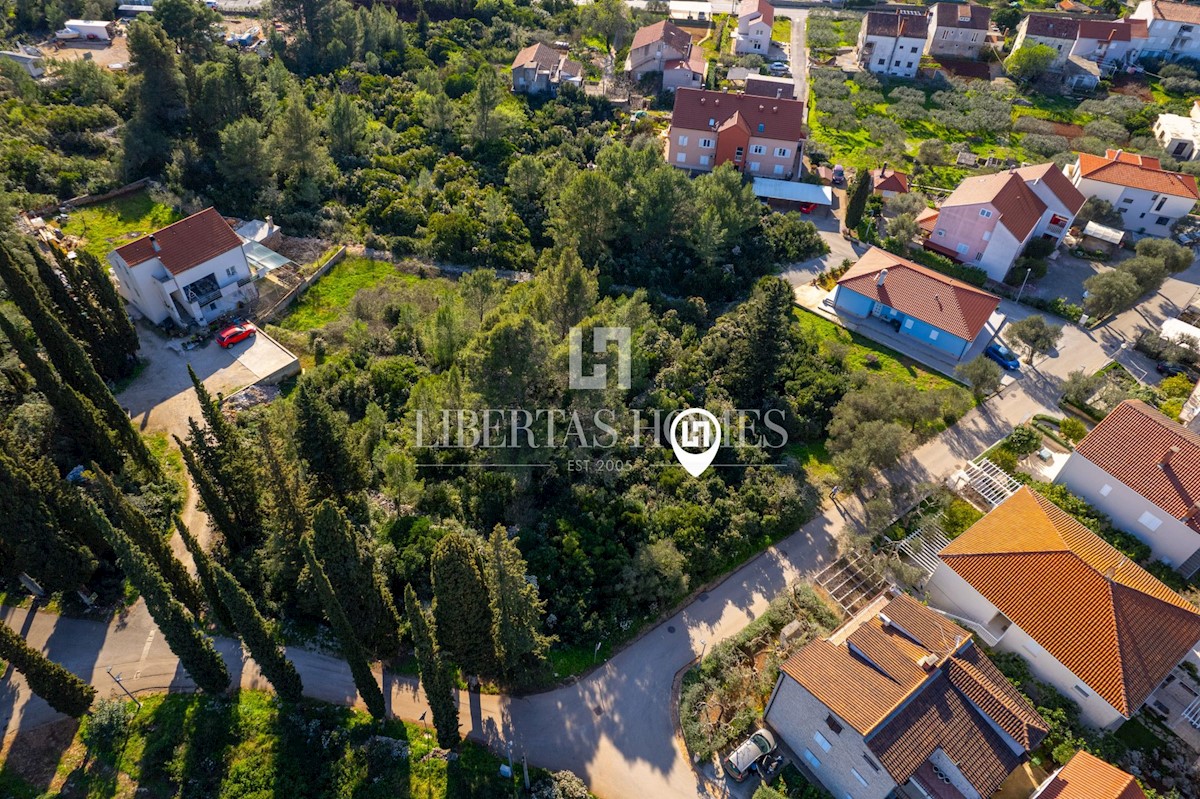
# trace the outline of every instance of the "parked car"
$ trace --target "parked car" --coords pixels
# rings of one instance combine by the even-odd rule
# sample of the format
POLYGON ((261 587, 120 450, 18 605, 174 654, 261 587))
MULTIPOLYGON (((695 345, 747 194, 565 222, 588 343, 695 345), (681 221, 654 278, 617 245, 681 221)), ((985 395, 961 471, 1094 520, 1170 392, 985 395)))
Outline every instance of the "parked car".
POLYGON ((1188 376, 1188 370, 1181 364, 1161 360, 1156 363, 1156 371, 1160 374, 1169 377, 1180 375, 1188 376))
POLYGON ((220 331, 217 335, 217 341, 222 348, 228 348, 255 335, 257 331, 254 325, 248 322, 233 325, 220 331))
POLYGON ((801 202, 797 204, 798 210, 803 214, 811 214, 817 208, 817 204, 812 202, 801 202))
POLYGON ((1001 343, 994 342, 985 349, 985 356, 994 361, 1007 370, 1017 370, 1019 367, 1019 360, 1013 352, 1001 343))
POLYGON ((726 759, 724 766, 727 775, 737 782, 745 780, 754 765, 761 759, 775 750, 777 744, 771 733, 764 729, 759 729, 729 755, 726 759))
POLYGON ((843 185, 845 181, 845 173, 843 165, 834 165, 832 172, 832 181, 833 185, 838 186, 843 185))
POLYGON ((788 67, 787 63, 779 61, 771 63, 769 68, 772 73, 784 73, 788 71, 788 67))

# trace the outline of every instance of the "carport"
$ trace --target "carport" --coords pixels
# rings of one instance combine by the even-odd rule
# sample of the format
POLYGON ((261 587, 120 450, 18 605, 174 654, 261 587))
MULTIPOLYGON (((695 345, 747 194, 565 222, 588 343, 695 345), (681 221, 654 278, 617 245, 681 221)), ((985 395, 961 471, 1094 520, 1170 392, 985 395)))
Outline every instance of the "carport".
POLYGON ((815 184, 777 180, 768 178, 756 177, 753 181, 753 191, 757 197, 766 201, 775 210, 795 210, 799 204, 810 203, 828 209, 832 207, 833 199, 832 188, 815 184))

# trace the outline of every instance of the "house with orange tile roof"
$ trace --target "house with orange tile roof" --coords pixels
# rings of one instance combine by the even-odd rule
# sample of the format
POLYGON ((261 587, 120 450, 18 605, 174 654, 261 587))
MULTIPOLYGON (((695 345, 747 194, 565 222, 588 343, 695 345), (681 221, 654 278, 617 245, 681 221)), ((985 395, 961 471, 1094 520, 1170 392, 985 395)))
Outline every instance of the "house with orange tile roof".
POLYGON ((1200 58, 1200 37, 1197 33, 1200 22, 1200 6, 1164 0, 1142 0, 1128 18, 1143 21, 1148 25, 1148 39, 1143 54, 1172 61, 1182 58, 1200 58))
POLYGON ((881 168, 871 170, 873 193, 887 199, 909 192, 908 174, 897 172, 894 168, 889 169, 886 163, 881 168))
POLYGON ((917 221, 923 232, 925 247, 962 263, 982 268, 992 280, 1002 281, 1028 243, 1036 238, 1051 240, 1057 247, 1086 199, 1054 164, 1041 164, 993 174, 967 178, 944 200, 936 211, 922 212, 917 221))
POLYGON ((1117 527, 1126 530, 1150 546, 1154 557, 1163 560, 1189 578, 1200 571, 1200 436, 1139 400, 1123 401, 1080 442, 1055 480, 1111 517, 1117 527))
MULTIPOLYGON (((900 334, 945 353, 957 360, 966 356, 978 338, 981 342, 988 336, 982 336, 999 304, 997 296, 881 249, 872 247, 838 280, 833 299, 836 312, 863 319, 873 317, 892 324, 900 334)), ((999 319, 991 328, 999 328, 999 319)))
POLYGON ((663 90, 673 91, 679 88, 703 88, 707 65, 702 49, 694 46, 689 33, 667 20, 643 27, 636 32, 624 68, 635 81, 639 81, 648 74, 656 72, 662 73, 663 90))
POLYGON ((735 53, 739 55, 759 55, 767 59, 770 50, 771 36, 774 19, 774 9, 769 0, 741 0, 739 5, 736 30, 732 32, 735 53))
POLYGON ((1029 799, 1147 799, 1146 795, 1133 776, 1080 749, 1066 765, 1045 782, 1029 799))
POLYGON ((799 179, 805 136, 804 101, 687 88, 676 90, 671 123, 667 133, 666 157, 669 164, 695 172, 707 172, 724 163, 730 163, 738 170, 751 176, 787 180, 799 179))
POLYGON ((1023 656, 1036 678, 1053 686, 1080 705, 1081 719, 1095 728, 1113 729, 1135 714, 1183 660, 1200 665, 1200 611, 1041 494, 1024 486, 940 551, 940 563, 925 586, 930 605, 977 634, 990 648, 1023 656))
POLYGON ((1045 738, 1048 725, 994 666, 966 630, 905 594, 883 593, 827 638, 812 641, 784 663, 763 717, 785 743, 802 758, 808 770, 836 797, 879 799, 896 796, 953 799, 990 796, 1045 738))
POLYGON ((1067 176, 1075 187, 1086 197, 1096 197, 1110 202, 1121 215, 1125 230, 1150 236, 1168 237, 1175 222, 1190 213, 1200 196, 1195 177, 1163 169, 1158 158, 1109 149, 1103 157, 1081 152, 1077 161, 1065 168, 1067 176))

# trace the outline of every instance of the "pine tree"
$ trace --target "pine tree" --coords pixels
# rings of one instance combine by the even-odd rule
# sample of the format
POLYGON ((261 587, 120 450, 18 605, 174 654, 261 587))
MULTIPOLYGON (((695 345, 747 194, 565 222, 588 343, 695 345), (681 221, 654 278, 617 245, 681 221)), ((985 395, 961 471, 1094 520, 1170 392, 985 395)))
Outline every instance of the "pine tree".
POLYGON ((224 629, 230 631, 235 629, 233 619, 222 600, 214 574, 215 564, 191 532, 177 515, 173 519, 175 528, 192 557, 198 581, 208 599, 208 604, 210 611, 224 629))
POLYGON ((362 489, 365 483, 361 465, 353 456, 347 445, 347 424, 321 395, 311 380, 301 379, 295 392, 295 408, 297 421, 296 444, 299 455, 307 465, 311 476, 324 496, 341 496, 362 489))
POLYGON ((93 482, 101 501, 113 520, 136 545, 154 563, 156 571, 170 587, 173 597, 183 604, 198 619, 204 605, 203 596, 199 586, 172 552, 166 538, 154 529, 145 516, 97 465, 93 464, 94 477, 93 482))
POLYGON ((468 674, 492 676, 495 670, 495 644, 493 638, 493 621, 487 585, 483 573, 483 566, 478 536, 459 532, 450 532, 438 542, 433 552, 431 573, 434 595, 433 609, 439 643, 448 657, 468 674))
POLYGON ((290 471, 295 465, 290 461, 285 465, 272 438, 267 424, 260 424, 259 429, 259 447, 266 469, 266 481, 269 487, 264 496, 264 515, 268 522, 269 530, 262 557, 264 568, 268 573, 268 583, 277 587, 291 588, 297 586, 305 563, 298 544, 308 527, 308 495, 306 486, 290 471))
POLYGON ((333 632, 338 639, 359 693, 371 714, 382 721, 386 716, 386 703, 382 692, 370 667, 369 661, 355 630, 338 599, 322 566, 313 549, 311 535, 305 535, 301 540, 301 548, 312 580, 315 585, 333 632))
POLYGON ((92 510, 118 557, 118 563, 145 602, 148 610, 171 650, 180 660, 181 664, 200 688, 211 693, 222 693, 229 687, 230 677, 224 662, 210 640, 197 629, 194 615, 172 596, 167 584, 152 559, 135 544, 133 539, 123 531, 113 526, 93 503, 92 510))
POLYGON ((859 169, 849 190, 849 197, 847 201, 845 216, 845 226, 853 231, 858 225, 865 211, 867 202, 873 190, 873 182, 869 170, 859 169))
POLYGON ((410 583, 405 590, 405 607, 423 688, 432 713, 440 747, 453 748, 460 741, 458 704, 454 692, 455 687, 452 670, 444 660, 435 639, 434 622, 430 613, 420 605, 413 587, 410 583))
POLYGON ((0 658, 11 664, 15 670, 23 675, 34 693, 41 697, 57 711, 76 718, 83 716, 89 710, 96 693, 95 689, 64 667, 52 661, 40 652, 29 646, 23 638, 6 624, 0 621, 0 658))
POLYGON ((261 615, 250 594, 240 585, 229 571, 219 564, 213 563, 213 570, 221 598, 233 618, 233 625, 266 679, 271 683, 280 699, 290 702, 299 702, 303 697, 303 685, 298 672, 272 634, 265 618, 261 615))
POLYGON ((378 569, 369 544, 353 527, 339 507, 330 500, 324 500, 314 511, 311 528, 313 548, 342 606, 355 608, 357 628, 366 650, 378 654, 390 653, 398 650, 399 615, 378 569))
POLYGON ((500 674, 509 681, 517 681, 544 667, 546 654, 552 640, 541 632, 541 624, 545 611, 545 603, 539 598, 537 588, 526 579, 527 565, 517 545, 516 539, 510 539, 504 526, 497 524, 489 537, 485 571, 490 599, 493 628, 492 632, 500 674))

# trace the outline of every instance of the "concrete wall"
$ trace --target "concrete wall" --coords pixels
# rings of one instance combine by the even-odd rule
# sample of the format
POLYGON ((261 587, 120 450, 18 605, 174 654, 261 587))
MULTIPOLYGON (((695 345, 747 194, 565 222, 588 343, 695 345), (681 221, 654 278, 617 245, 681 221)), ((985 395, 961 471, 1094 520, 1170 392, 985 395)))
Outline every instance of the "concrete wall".
POLYGON ((938 27, 931 17, 927 43, 927 51, 930 55, 969 59, 978 57, 986 38, 986 31, 973 29, 961 29, 953 27, 938 27))
POLYGON ((1018 240, 1004 225, 997 225, 987 246, 983 253, 983 258, 966 262, 984 269, 992 280, 1001 281, 1012 267, 1024 247, 1035 234, 1035 230, 1031 230, 1029 234, 1024 241, 1018 240))
POLYGON ((1109 201, 1122 215, 1125 230, 1161 237, 1169 236, 1171 226, 1175 221, 1189 213, 1195 203, 1194 199, 1169 195, 1161 195, 1148 190, 1091 180, 1074 173, 1072 179, 1076 186, 1085 197, 1097 197, 1109 201), (1165 223, 1159 223, 1159 218, 1167 219, 1165 223))
POLYGON ((1000 215, 994 205, 988 204, 958 205, 940 209, 935 228, 930 238, 931 242, 958 254, 957 258, 965 263, 976 262, 976 255, 986 250, 995 231, 999 225, 1000 215), (985 211, 991 216, 985 217, 980 211, 985 211))
POLYGON ((1148 21, 1148 39, 1144 45, 1143 54, 1175 60, 1182 57, 1196 58, 1200 56, 1200 26, 1187 25, 1183 23, 1154 18, 1151 0, 1142 0, 1129 19, 1140 19, 1148 21), (1191 31, 1182 31, 1185 26, 1192 27, 1191 31))
POLYGON ((870 298, 838 285, 835 290, 834 303, 837 308, 857 317, 867 317, 870 313, 875 301, 870 298))
MULTIPOLYGON (((1075 451, 1054 480, 1063 485, 1111 517, 1116 526, 1131 533, 1151 547, 1154 556, 1178 567, 1200 547, 1200 535, 1129 487, 1109 474, 1080 454, 1075 451), (1153 524, 1151 517, 1159 522, 1157 529, 1152 530, 1142 521, 1144 513, 1149 515, 1145 521, 1153 524)), ((1153 465, 1146 468, 1157 468, 1153 465)))
POLYGON ((765 714, 765 719, 794 752, 804 760, 807 767, 836 798, 850 796, 854 799, 885 799, 897 785, 868 750, 862 736, 848 724, 835 716, 835 721, 843 728, 837 734, 825 723, 831 713, 825 705, 790 677, 781 675, 765 714), (804 756, 806 750, 820 761, 816 766, 804 756), (814 737, 818 732, 829 747, 829 752, 814 737))

